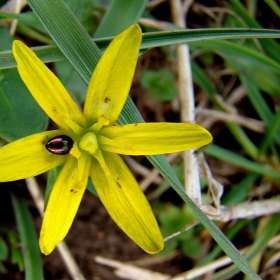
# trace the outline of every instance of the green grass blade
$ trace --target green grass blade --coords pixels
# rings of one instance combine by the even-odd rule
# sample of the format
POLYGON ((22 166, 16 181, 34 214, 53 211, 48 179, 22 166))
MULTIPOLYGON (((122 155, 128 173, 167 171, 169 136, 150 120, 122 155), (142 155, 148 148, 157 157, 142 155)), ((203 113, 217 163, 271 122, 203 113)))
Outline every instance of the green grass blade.
MULTIPOLYGON (((217 29, 218 28, 212 29, 181 30, 160 32, 152 32, 144 34, 141 46, 141 50, 146 50, 146 49, 174 44, 187 43, 212 40, 223 39, 246 38, 257 38, 261 37, 266 38, 280 38, 280 31, 276 30, 256 29, 235 29, 231 28, 217 29)), ((43 62, 51 62, 65 59, 65 57, 61 51, 57 46, 45 46, 41 47, 33 48, 34 51, 43 62)), ((16 64, 11 51, 0 51, 0 69, 16 67, 16 64)), ((93 40, 103 52, 114 37, 109 37, 111 38, 99 39, 93 40)), ((68 31, 71 37, 68 39, 79 47, 81 47, 81 43, 79 41, 81 34, 76 38, 68 31)), ((94 67, 96 61, 91 63, 91 66, 94 67)), ((89 46, 89 42, 87 41, 86 50, 89 46)), ((84 34, 86 32, 82 29, 84 34)), ((93 55, 96 59, 97 56, 93 55)), ((63 34, 59 35, 63 37, 63 34)), ((74 63, 77 60, 73 60, 74 63)), ((72 22, 74 26, 76 25, 72 22)), ((50 20, 52 20, 51 16, 50 20)), ((69 47, 71 47, 70 43, 69 47)))
POLYGON ((262 120, 268 125, 273 117, 273 114, 270 109, 266 101, 259 90, 257 86, 249 81, 245 76, 241 75, 240 74, 240 78, 242 83, 246 89, 249 98, 254 108, 262 120))
POLYGON ((256 146, 254 144, 249 138, 244 131, 239 125, 233 123, 229 123, 228 121, 227 126, 233 135, 234 137, 244 149, 253 159, 257 158, 258 154, 258 150, 256 146))
POLYGON ((193 78, 193 79, 195 82, 197 84, 205 91, 211 100, 211 101, 215 106, 217 108, 224 111, 224 109, 217 101, 217 97, 221 95, 219 93, 218 95, 218 90, 211 81, 202 69, 195 60, 192 60, 191 63, 191 67, 193 78))
POLYGON ((34 28, 38 30, 43 33, 45 33, 45 31, 41 23, 33 12, 29 12, 17 14, 11 13, 0 12, 0 18, 4 18, 17 19, 19 23, 22 23, 34 28))
MULTIPOLYGON (((231 228, 230 228, 226 234, 226 237, 230 240, 234 238, 242 229, 244 227, 248 224, 249 220, 245 219, 235 222, 237 223, 231 228)), ((215 246, 215 247, 203 260, 198 263, 197 267, 211 262, 217 259, 221 253, 221 250, 219 246, 215 246)))
POLYGON ((12 204, 13 206, 22 245, 22 249, 24 261, 25 273, 25 279, 32 280, 39 280, 44 279, 42 266, 41 255, 39 250, 38 241, 38 237, 36 233, 32 218, 26 205, 23 199, 19 198, 12 194, 12 204))
POLYGON ((144 11, 148 0, 136 0, 132 1, 114 0, 111 4, 96 31, 93 38, 99 38, 103 37, 114 36, 118 34, 133 24, 136 23, 144 11), (121 14, 121 20, 116 20, 116 16, 121 14))
MULTIPOLYGON (((280 213, 276 213, 278 214, 273 215, 271 220, 268 223, 263 229, 260 235, 255 241, 249 250, 246 254, 246 259, 250 260, 265 248, 270 240, 271 240, 278 231, 280 227, 280 213)), ((211 279, 216 280, 221 280, 228 279, 234 275, 238 273, 238 269, 234 266, 229 266, 231 267, 227 268, 220 272, 211 279)))
POLYGON ((225 161, 243 168, 252 172, 255 172, 261 175, 264 175, 274 179, 278 181, 280 181, 280 173, 273 169, 249 160, 237 154, 222 148, 214 144, 211 144, 204 149, 205 153, 221 160, 225 161))
POLYGON ((25 35, 30 38, 34 39, 40 42, 47 44, 52 44, 53 42, 50 38, 40 32, 37 31, 33 28, 29 27, 29 26, 22 23, 18 23, 17 28, 17 32, 18 32, 25 35))
MULTIPOLYGON (((253 18, 241 2, 237 0, 232 0, 228 1, 227 6, 231 9, 232 9, 244 20, 246 24, 245 27, 250 27, 254 28, 259 27, 257 28, 262 28, 262 27, 258 22, 258 21, 253 18)), ((275 40, 271 39, 264 40, 262 39, 258 39, 258 40, 267 54, 278 62, 280 62, 280 45, 275 40)), ((274 12, 277 12, 275 8, 274 12)), ((279 7, 278 10, 279 12, 279 7)))
POLYGON ((255 182, 260 176, 258 174, 254 173, 250 173, 245 177, 237 184, 222 196, 222 205, 230 206, 247 200, 248 196, 249 190, 255 182))
MULTIPOLYGON (((240 78, 242 83, 246 89, 249 98, 254 108, 260 117, 265 123, 267 127, 272 127, 272 125, 275 120, 275 116, 272 112, 262 94, 255 84, 254 84, 247 79, 244 75, 240 75, 240 78)), ((274 137, 278 144, 280 144, 280 129, 279 124, 275 123, 276 127, 273 127, 274 132, 270 136, 274 137)), ((259 154, 263 152, 264 151, 259 151, 259 154)))
MULTIPOLYGON (((263 140, 261 144, 260 143, 259 153, 260 155, 264 153, 265 151, 269 146, 273 140, 273 139, 278 130, 279 132, 280 116, 280 110, 279 108, 273 120, 268 127, 263 140)), ((279 144, 279 141, 278 142, 279 144)))
POLYGON ((163 156, 154 156, 152 157, 147 157, 152 163, 159 171, 159 172, 165 179, 169 181, 171 185, 174 189, 186 203, 196 215, 201 222, 210 233, 213 238, 217 242, 224 252, 228 255, 238 268, 246 274, 251 279, 261 279, 253 270, 249 264, 246 260, 213 222, 207 218, 207 217, 192 201, 185 193, 184 189, 182 185, 179 180, 174 173, 173 170, 163 156))
POLYGON ((204 42, 197 42, 193 44, 202 49, 216 53, 222 57, 227 61, 231 68, 235 70, 235 72, 246 77, 250 82, 254 84, 259 88, 267 93, 280 97, 279 89, 280 85, 280 64, 275 61, 267 56, 260 53, 248 47, 239 45, 235 43, 228 41, 213 41, 207 41, 206 45, 204 42))
MULTIPOLYGON (((198 65, 195 61, 192 61, 192 70, 194 81, 206 92, 213 103, 219 110, 226 111, 226 108, 223 108, 219 102, 217 102, 217 97, 222 95, 219 92, 219 91, 205 74, 205 73, 198 65)), ((240 126, 234 123, 228 122, 225 123, 235 138, 249 155, 253 158, 256 158, 258 155, 258 149, 245 133, 240 126)))
POLYGON ((280 9, 277 3, 275 2, 273 1, 275 0, 264 0, 264 2, 268 3, 266 4, 270 6, 271 10, 272 10, 276 13, 279 18, 280 16, 280 9))

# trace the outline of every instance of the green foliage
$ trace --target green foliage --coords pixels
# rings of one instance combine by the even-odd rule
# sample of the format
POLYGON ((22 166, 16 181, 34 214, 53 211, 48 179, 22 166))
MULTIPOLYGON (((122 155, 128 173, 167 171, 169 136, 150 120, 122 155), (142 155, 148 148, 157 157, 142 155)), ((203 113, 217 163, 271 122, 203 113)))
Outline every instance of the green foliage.
POLYGON ((1 226, 0 229, 0 274, 3 273, 8 273, 4 263, 2 262, 10 262, 15 265, 17 265, 20 271, 24 271, 24 265, 22 253, 19 247, 20 243, 20 240, 18 234, 10 229, 6 227, 1 226))
POLYGON ((19 76, 19 75, 16 69, 10 69, 5 73, 5 77, 0 82, 0 109, 1 113, 0 120, 0 135, 9 141, 13 141, 25 136, 46 130, 48 119, 46 115, 31 95, 19 76), (35 114, 36 118, 33 118, 35 114))
POLYGON ((80 104, 84 102, 86 94, 87 86, 85 83, 71 65, 67 60, 63 60, 65 61, 60 61, 55 63, 56 67, 57 74, 59 78, 73 98, 80 104))
MULTIPOLYGON (((25 273, 25 278, 31 280, 39 280, 44 279, 43 275, 43 271, 41 257, 39 249, 38 241, 38 237, 35 230, 31 215, 27 206, 24 200, 13 195, 12 196, 12 202, 14 209, 15 214, 21 242, 22 246, 22 251, 24 263, 25 273)), ((16 251, 13 256, 16 260, 18 257, 16 251)))
POLYGON ((140 81, 143 88, 146 89, 147 94, 151 97, 160 100, 165 101, 169 101, 173 99, 178 95, 177 90, 174 84, 175 77, 172 71, 166 68, 162 68, 157 71, 151 70, 145 70, 141 75, 140 81))
POLYGON ((2 260, 2 261, 6 259, 7 259, 8 255, 8 247, 6 243, 3 239, 4 238, 0 238, 0 260, 2 260))
MULTIPOLYGON (((181 208, 177 206, 173 205, 167 205, 163 206, 158 216, 161 231, 164 236, 168 236, 175 232, 180 230, 190 223, 197 219, 196 217, 190 209, 189 209, 185 203, 181 208)), ((164 256, 169 254, 179 247, 181 248, 185 255, 191 258, 196 258, 199 254, 201 249, 201 245, 199 239, 195 235, 195 229, 191 229, 174 238, 169 241, 167 241, 163 250, 156 255, 160 256, 164 256)))
MULTIPOLYGON (((13 141, 25 136, 38 132, 43 131, 46 129, 48 123, 48 119, 46 115, 34 99, 22 81, 16 69, 0 70, 0 113, 1 111, 0 120, 0 136, 9 141, 13 141), (33 118, 35 114, 37 118, 33 118)), ((0 49, 4 50, 7 49, 11 49, 12 39, 9 34, 7 29, 2 27, 0 30, 0 36, 3 40, 0 40, 0 49)))

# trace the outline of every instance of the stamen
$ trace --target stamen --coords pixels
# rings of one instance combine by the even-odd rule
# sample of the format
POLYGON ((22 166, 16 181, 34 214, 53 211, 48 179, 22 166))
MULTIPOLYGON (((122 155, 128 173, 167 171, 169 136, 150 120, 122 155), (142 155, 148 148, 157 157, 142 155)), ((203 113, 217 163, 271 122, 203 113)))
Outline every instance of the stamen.
POLYGON ((104 126, 108 126, 110 122, 110 121, 104 118, 105 117, 101 117, 98 119, 98 123, 100 123, 104 126))
POLYGON ((81 155, 81 153, 78 147, 78 145, 76 141, 75 141, 73 146, 71 150, 70 149, 70 154, 74 157, 78 159, 81 155))
POLYGON ((81 158, 80 156, 78 160, 77 177, 79 183, 80 182, 83 180, 85 172, 86 173, 88 173, 88 171, 86 171, 86 166, 87 160, 89 156, 88 153, 82 152, 81 154, 81 158))
POLYGON ((98 149, 94 155, 93 153, 93 155, 99 163, 101 166, 105 174, 105 175, 109 175, 110 173, 110 171, 106 163, 105 162, 104 158, 100 149, 98 149))
POLYGON ((98 122, 92 125, 89 130, 93 131, 94 133, 98 133, 103 126, 108 126, 109 124, 111 122, 103 117, 100 117, 98 120, 98 122))

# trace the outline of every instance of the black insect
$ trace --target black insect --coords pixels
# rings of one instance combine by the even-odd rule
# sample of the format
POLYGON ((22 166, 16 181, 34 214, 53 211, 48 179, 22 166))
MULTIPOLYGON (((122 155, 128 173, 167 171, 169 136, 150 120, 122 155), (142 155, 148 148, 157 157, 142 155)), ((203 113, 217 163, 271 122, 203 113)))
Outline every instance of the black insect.
POLYGON ((60 135, 52 138, 45 144, 46 149, 51 153, 58 155, 63 155, 68 154, 73 146, 73 141, 69 136, 65 135, 60 135))

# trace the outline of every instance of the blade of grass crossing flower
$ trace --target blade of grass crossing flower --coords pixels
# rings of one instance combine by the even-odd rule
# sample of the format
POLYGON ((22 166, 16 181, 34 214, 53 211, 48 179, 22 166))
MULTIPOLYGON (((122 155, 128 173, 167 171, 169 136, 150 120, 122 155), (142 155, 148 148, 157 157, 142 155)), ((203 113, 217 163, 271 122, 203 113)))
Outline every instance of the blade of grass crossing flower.
MULTIPOLYGON (((89 82, 93 69, 96 64, 96 55, 97 51, 90 50, 91 48, 95 49, 96 47, 92 42, 88 43, 88 36, 84 34, 84 31, 80 24, 69 10, 64 8, 64 3, 60 1, 29 0, 30 5, 38 17, 44 24, 50 34, 77 71, 87 84, 89 82), (77 38, 80 45, 86 44, 85 48, 71 44, 72 37, 77 38), (69 30, 69 21, 74 27, 69 30), (76 53, 73 60, 71 53, 76 53), (66 15, 67 21, 63 19, 66 15), (63 32, 66 28, 67 34, 63 32), (69 41, 71 46, 67 46, 69 41), (63 17, 59 16, 63 13, 63 17), (70 38, 68 41, 68 34, 70 38), (54 8, 54 14, 52 12, 54 8)), ((151 162, 160 172, 164 177, 168 179, 172 186, 196 214, 222 248, 234 261, 239 268, 253 279, 259 279, 244 258, 236 251, 232 245, 212 222, 196 206, 185 194, 179 181, 172 169, 168 164, 163 156, 155 156, 153 157, 148 157, 151 162)), ((169 45, 171 42, 174 43, 175 37, 183 35, 177 32, 172 32, 172 38, 170 41, 170 31, 165 36, 161 36, 159 41, 155 37, 147 35, 147 40, 143 47, 146 48, 159 45, 169 45)), ((128 105, 132 113, 129 118, 132 122, 136 122, 132 120, 142 119, 140 114, 130 102, 128 105)), ((215 29, 213 33, 207 32, 205 39, 213 38, 216 33, 215 29)), ((239 36, 243 37, 248 35, 248 31, 244 32, 239 30, 239 36)), ((256 29, 255 36, 263 36, 263 33, 256 29)), ((228 37, 232 38, 233 34, 228 32, 221 37, 228 37)), ((280 32, 271 32, 270 36, 280 36, 280 32)), ((187 42, 185 37, 176 42, 181 43, 187 42)), ((184 32, 188 34, 190 41, 195 40, 190 36, 189 31, 184 32)), ((224 31, 219 30, 218 34, 224 31)), ((252 29, 249 33, 252 35, 252 29)), ((128 119, 124 118, 125 122, 128 119)), ((204 31, 199 31, 203 33, 204 31)))
POLYGON ((118 34, 133 24, 136 23, 144 11, 148 0, 136 0, 132 1, 114 0, 111 4, 102 20, 97 29, 94 35, 94 38, 113 36, 118 34), (118 15, 121 15, 122 20, 115 20, 118 15))
POLYGON ((71 133, 73 129, 69 124, 69 121, 77 123, 81 126, 85 126, 86 122, 81 112, 65 88, 56 76, 48 68, 44 63, 43 64, 34 53, 20 41, 14 41, 13 46, 13 51, 17 64, 19 74, 33 96, 45 112, 62 128, 71 133), (71 119, 68 117, 71 116, 71 119))
POLYGON ((140 27, 137 25, 130 26, 130 28, 118 35, 105 51, 100 60, 96 68, 90 81, 86 98, 84 109, 85 116, 92 123, 97 121, 101 116, 110 121, 111 125, 115 123, 126 100, 130 89, 136 66, 142 34, 140 27), (110 68, 106 66, 110 64, 110 68))
POLYGON ((17 226, 19 230, 20 237, 23 256, 24 262, 25 275, 25 279, 34 280, 39 280, 44 279, 42 265, 41 257, 37 240, 38 239, 33 221, 25 202, 21 199, 12 194, 12 203, 14 211, 16 218, 17 226))
POLYGON ((184 123, 142 123, 138 124, 134 124, 122 126, 114 126, 105 128, 100 131, 101 137, 98 138, 102 149, 119 154, 138 155, 153 155, 165 153, 179 152, 180 151, 197 148, 205 145, 212 141, 212 137, 209 132, 202 127, 196 124, 184 123))
MULTIPOLYGON (((58 177, 50 195, 40 234, 40 240, 39 242, 41 251, 46 255, 50 254, 53 250, 64 238, 68 232, 73 221, 87 185, 89 169, 90 169, 90 158, 88 157, 84 159, 84 167, 82 176, 79 176, 77 165, 78 165, 77 159, 73 157, 69 157, 58 177)), ((82 155, 79 160, 83 157, 82 155)))
POLYGON ((104 172, 99 163, 93 158, 92 163, 93 167, 90 171, 90 176, 97 192, 100 198, 110 215, 122 230, 137 244, 145 251, 151 253, 155 253, 159 251, 163 248, 163 240, 156 221, 149 204, 147 200, 131 172, 120 157, 119 155, 104 152, 103 155, 106 163, 110 171, 110 174, 104 172))
POLYGON ((0 159, 0 182, 4 182, 17 180, 38 175, 47 171, 65 162, 68 156, 69 155, 65 155, 58 156, 51 153, 47 151, 45 147, 45 143, 50 139, 62 133, 62 130, 56 130, 54 131, 48 131, 36 134, 26 137, 22 138, 7 145, 1 148, 0 159))
MULTIPOLYGON (((144 34, 140 49, 145 50, 156 47, 185 43, 198 42, 208 40, 226 39, 247 38, 280 38, 280 31, 275 30, 257 29, 240 29, 229 28, 217 29, 219 28, 212 29, 205 29, 187 30, 156 32, 151 32, 144 34)), ((36 54, 44 62, 52 62, 62 60, 64 60, 66 56, 68 59, 79 73, 86 83, 88 83, 92 73, 91 68, 93 70, 98 61, 99 57, 101 56, 101 52, 86 56, 88 53, 84 52, 84 58, 81 62, 82 52, 80 53, 81 58, 75 56, 72 60, 73 53, 71 53, 75 48, 70 51, 66 45, 65 47, 65 40, 62 40, 62 45, 59 40, 55 43, 61 48, 61 50, 56 46, 51 45, 47 46, 33 48, 36 54), (94 58, 95 60, 88 61, 90 57, 94 58), (88 69, 84 70, 86 66, 88 69)), ((12 52, 7 50, 8 51, 0 51, 0 69, 4 69, 16 67, 16 64, 12 52)), ((97 39, 90 43, 93 44, 95 42, 102 51, 104 51, 113 38, 105 38, 103 39, 97 39)), ((64 37, 65 33, 57 32, 59 37, 64 37)))

